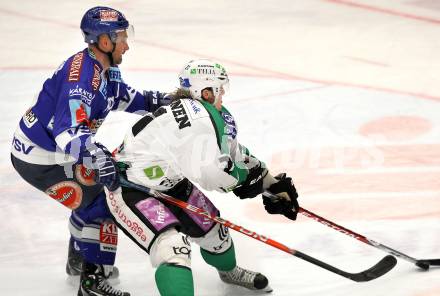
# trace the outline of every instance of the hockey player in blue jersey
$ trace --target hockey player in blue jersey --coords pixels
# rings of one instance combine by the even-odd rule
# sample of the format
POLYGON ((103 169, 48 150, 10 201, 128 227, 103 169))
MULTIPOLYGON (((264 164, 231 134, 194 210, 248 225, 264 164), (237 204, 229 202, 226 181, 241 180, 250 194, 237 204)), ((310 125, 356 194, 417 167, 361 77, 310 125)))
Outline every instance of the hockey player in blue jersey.
POLYGON ((122 61, 122 57, 129 48, 128 39, 132 27, 121 12, 107 7, 94 7, 86 12, 81 21, 81 29, 88 47, 67 59, 44 84, 36 100, 23 116, 13 138, 11 158, 15 170, 29 183, 73 211, 68 224, 71 235, 69 246, 69 257, 65 271, 72 275, 81 274, 78 295, 111 296, 126 296, 130 294, 114 289, 106 280, 111 275, 115 259, 117 243, 117 229, 105 203, 104 185, 111 191, 119 187, 119 178, 109 151, 101 144, 94 140, 94 135, 110 111, 143 112, 153 112, 162 105, 169 104, 168 96, 162 93, 149 91, 140 93, 123 82, 118 66, 122 61))

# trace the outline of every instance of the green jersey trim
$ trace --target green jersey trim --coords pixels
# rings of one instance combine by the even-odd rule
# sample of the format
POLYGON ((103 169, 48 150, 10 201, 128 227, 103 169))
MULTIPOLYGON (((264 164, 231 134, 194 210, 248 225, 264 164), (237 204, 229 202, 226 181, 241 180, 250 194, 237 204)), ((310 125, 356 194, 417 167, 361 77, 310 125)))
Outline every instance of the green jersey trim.
MULTIPOLYGON (((225 133, 226 130, 226 126, 220 112, 211 104, 205 101, 199 101, 205 108, 210 116, 211 122, 212 122, 216 133, 217 141, 218 146, 222 154, 230 155, 228 143, 228 137, 225 133)), ((239 185, 245 181, 248 175, 248 169, 241 164, 234 163, 234 168, 229 174, 237 180, 239 185)), ((221 111, 227 114, 231 114, 223 105, 221 111)))

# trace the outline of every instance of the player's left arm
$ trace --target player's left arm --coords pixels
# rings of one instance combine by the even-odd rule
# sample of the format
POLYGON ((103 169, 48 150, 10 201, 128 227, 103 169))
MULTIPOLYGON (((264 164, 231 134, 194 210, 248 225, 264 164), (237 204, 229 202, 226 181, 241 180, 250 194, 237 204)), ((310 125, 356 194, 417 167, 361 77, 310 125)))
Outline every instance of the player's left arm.
POLYGON ((171 98, 168 94, 157 91, 146 91, 140 92, 129 86, 122 80, 119 68, 115 67, 110 67, 108 71, 109 79, 110 81, 115 83, 115 87, 114 91, 115 97, 115 101, 112 110, 117 111, 123 111, 133 113, 138 113, 153 112, 162 106, 167 105, 171 102, 171 98))

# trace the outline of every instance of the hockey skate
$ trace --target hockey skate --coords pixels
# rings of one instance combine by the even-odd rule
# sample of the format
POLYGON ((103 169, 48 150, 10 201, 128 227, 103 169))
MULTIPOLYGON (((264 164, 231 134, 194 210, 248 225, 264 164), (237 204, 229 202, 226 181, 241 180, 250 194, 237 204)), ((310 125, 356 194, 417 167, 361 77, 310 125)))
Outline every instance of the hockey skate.
POLYGON ((230 284, 241 286, 251 290, 264 292, 268 293, 272 292, 272 288, 268 285, 268 280, 263 274, 255 272, 236 266, 233 270, 225 272, 226 271, 218 271, 221 279, 224 282, 230 284))
MULTIPOLYGON (((81 275, 83 260, 83 258, 81 254, 77 249, 76 251, 74 244, 76 243, 71 240, 69 243, 68 256, 67 262, 66 265, 66 273, 70 276, 77 276, 81 275)), ((119 275, 119 271, 117 267, 115 266, 114 265, 112 269, 110 266, 106 268, 105 272, 106 278, 111 279, 109 280, 114 280, 118 279, 119 275)))
POLYGON ((104 274, 103 267, 101 266, 88 263, 85 263, 84 269, 82 273, 81 272, 80 284, 77 296, 130 296, 129 292, 123 292, 119 290, 112 287, 108 282, 104 274))

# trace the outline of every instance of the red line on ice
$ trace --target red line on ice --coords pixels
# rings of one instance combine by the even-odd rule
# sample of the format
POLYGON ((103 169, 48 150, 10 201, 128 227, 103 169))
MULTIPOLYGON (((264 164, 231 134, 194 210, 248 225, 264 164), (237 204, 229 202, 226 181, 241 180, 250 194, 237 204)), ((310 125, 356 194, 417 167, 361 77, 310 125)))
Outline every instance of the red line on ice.
POLYGON ((406 18, 414 20, 421 21, 433 24, 438 25, 440 24, 440 20, 428 17, 417 15, 412 14, 395 10, 374 6, 347 0, 324 0, 322 1, 330 2, 341 5, 349 6, 362 9, 385 14, 406 18))
MULTIPOLYGON (((208 55, 188 50, 183 50, 178 47, 174 47, 143 40, 137 40, 136 42, 149 46, 163 49, 185 54, 189 54, 193 56, 202 56, 216 60, 220 60, 225 63, 264 73, 267 78, 275 78, 289 80, 295 80, 311 82, 320 84, 333 85, 371 90, 411 96, 440 102, 440 97, 431 95, 406 91, 392 89, 361 84, 344 82, 327 80, 303 77, 263 68, 231 60, 208 55)), ((10 15, 14 15, 18 17, 56 24, 65 27, 79 29, 77 25, 42 17, 32 15, 2 8, 0 8, 0 13, 10 15)), ((335 3, 346 4, 350 3, 354 5, 354 3, 340 0, 324 0, 335 2, 335 3)), ((12 67, 6 67, 4 68, 0 67, 0 70, 14 68, 12 67)))

